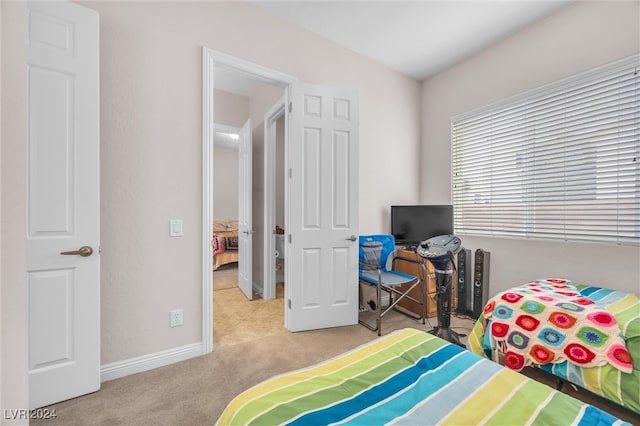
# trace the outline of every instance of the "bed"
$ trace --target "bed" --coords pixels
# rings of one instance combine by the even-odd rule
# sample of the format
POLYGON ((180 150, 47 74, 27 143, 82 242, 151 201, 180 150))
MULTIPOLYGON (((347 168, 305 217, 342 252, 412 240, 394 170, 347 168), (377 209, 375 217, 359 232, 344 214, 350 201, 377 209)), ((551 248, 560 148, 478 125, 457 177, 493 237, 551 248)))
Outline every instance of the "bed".
MULTIPOLYGON (((544 279, 510 289, 491 298, 485 306, 484 312, 476 322, 467 342, 468 350, 501 363, 517 371, 529 366, 536 367, 557 377, 559 385, 568 382, 597 394, 640 415, 640 301, 635 294, 586 285, 577 285, 566 279, 544 279), (574 324, 579 327, 572 337, 567 330, 564 349, 555 343, 542 345, 551 350, 548 356, 544 351, 542 359, 525 355, 524 359, 511 355, 523 341, 522 336, 516 336, 516 343, 511 333, 523 333, 530 338, 535 339, 547 333, 556 333, 560 328, 556 327, 554 316, 559 311, 569 312, 563 306, 576 310, 578 305, 582 310, 570 314, 602 318, 606 326, 601 334, 592 330, 590 319, 581 318, 574 324), (514 303, 504 302, 515 295, 526 295, 526 287, 538 288, 547 285, 553 286, 558 283, 560 292, 567 295, 568 300, 562 300, 555 296, 556 302, 552 302, 558 310, 548 308, 540 315, 528 315, 541 318, 540 325, 533 331, 528 332, 514 325, 507 333, 502 330, 509 321, 503 319, 510 308, 517 309, 526 304, 528 296, 514 303), (571 348, 567 349, 570 339, 586 335, 594 344, 593 356, 585 357, 591 350, 579 348, 578 359, 570 359, 571 348), (619 359, 604 359, 607 352, 615 353, 619 359), (607 315, 614 319, 609 322, 607 315)), ((552 334, 555 342, 565 337, 552 334)), ((546 293, 534 292, 537 300, 546 293)), ((526 349, 531 353, 538 349, 526 349)), ((592 347, 582 341, 583 346, 592 347)))
POLYGON ((238 221, 231 219, 223 219, 219 220, 215 220, 213 226, 212 246, 213 264, 213 271, 224 265, 235 262, 238 262, 238 221))
POLYGON ((371 425, 392 423, 430 425, 440 424, 465 425, 492 424, 537 424, 544 425, 561 424, 625 424, 612 415, 464 349, 423 331, 407 328, 386 335, 322 363, 271 378, 243 392, 230 402, 217 421, 218 425, 246 424, 265 425, 288 424, 348 424, 371 425))

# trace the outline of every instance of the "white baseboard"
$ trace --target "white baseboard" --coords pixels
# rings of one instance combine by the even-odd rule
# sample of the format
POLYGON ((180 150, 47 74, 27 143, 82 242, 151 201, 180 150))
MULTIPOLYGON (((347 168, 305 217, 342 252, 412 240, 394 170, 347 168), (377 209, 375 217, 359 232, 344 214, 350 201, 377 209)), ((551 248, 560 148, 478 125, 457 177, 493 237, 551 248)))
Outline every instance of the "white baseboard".
POLYGON ((183 346, 151 354, 133 358, 101 366, 100 372, 101 378, 101 382, 104 382, 141 372, 172 364, 202 355, 202 342, 192 344, 183 346))

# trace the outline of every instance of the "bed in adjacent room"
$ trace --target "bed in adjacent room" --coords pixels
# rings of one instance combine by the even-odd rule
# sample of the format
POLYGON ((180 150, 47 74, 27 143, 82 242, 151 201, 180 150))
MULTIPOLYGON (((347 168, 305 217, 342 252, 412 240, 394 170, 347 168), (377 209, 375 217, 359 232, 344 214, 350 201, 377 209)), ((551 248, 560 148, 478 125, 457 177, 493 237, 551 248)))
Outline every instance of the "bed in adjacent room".
POLYGON ((322 363, 271 378, 245 391, 231 401, 218 419, 218 425, 243 424, 352 424, 367 425, 392 423, 429 425, 440 424, 537 424, 541 425, 592 424, 623 424, 620 420, 601 410, 464 349, 423 331, 408 328, 393 332, 322 363))
POLYGON ((640 415, 640 300, 636 294, 585 285, 576 285, 565 279, 546 279, 533 281, 522 286, 514 287, 491 298, 485 306, 484 312, 477 321, 468 339, 467 347, 477 354, 501 363, 517 372, 528 366, 538 367, 542 370, 557 377, 559 386, 568 382, 599 395, 640 415))
POLYGON ((213 271, 224 265, 238 261, 238 221, 231 219, 223 219, 221 220, 215 220, 213 226, 212 246, 213 262, 213 271))

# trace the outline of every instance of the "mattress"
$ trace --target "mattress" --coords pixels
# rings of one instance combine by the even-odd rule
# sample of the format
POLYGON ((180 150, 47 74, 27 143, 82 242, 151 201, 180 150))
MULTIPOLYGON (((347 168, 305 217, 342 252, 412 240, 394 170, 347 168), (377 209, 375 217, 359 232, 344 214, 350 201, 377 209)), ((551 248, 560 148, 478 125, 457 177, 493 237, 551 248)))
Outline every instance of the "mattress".
MULTIPOLYGON (((632 362, 631 372, 625 372, 613 365, 609 364, 585 368, 568 361, 550 363, 535 366, 563 380, 579 386, 635 412, 640 414, 640 300, 635 294, 593 286, 579 284, 575 286, 582 296, 591 300, 600 308, 610 312, 616 319, 632 362)), ((486 358, 496 358, 496 354, 504 351, 504 347, 487 330, 491 330, 491 322, 482 315, 477 321, 469 337, 467 345, 470 350, 486 358)))
POLYGON ((391 333, 339 356, 315 365, 271 378, 245 391, 231 401, 217 421, 218 425, 245 424, 265 425, 288 424, 312 425, 329 424, 375 425, 380 424, 449 424, 453 425, 472 424, 597 425, 624 424, 620 420, 594 406, 589 405, 466 350, 425 332, 409 328, 391 333))

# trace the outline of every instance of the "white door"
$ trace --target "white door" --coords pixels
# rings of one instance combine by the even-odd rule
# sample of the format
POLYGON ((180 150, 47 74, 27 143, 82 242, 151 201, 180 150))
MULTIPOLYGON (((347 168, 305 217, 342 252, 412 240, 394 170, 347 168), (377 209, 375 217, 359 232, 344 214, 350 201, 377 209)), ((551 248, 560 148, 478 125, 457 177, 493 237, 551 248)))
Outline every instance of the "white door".
POLYGON ((288 169, 286 211, 287 237, 291 236, 285 258, 287 303, 285 318, 287 329, 297 331, 356 324, 358 317, 358 109, 357 96, 353 92, 299 83, 290 85, 288 121, 290 127, 287 164, 288 169))
POLYGON ((98 70, 99 46, 99 16, 95 11, 69 2, 29 3, 28 79, 29 83, 28 198, 28 231, 27 235, 29 299, 29 376, 30 408, 36 408, 98 390, 100 386, 100 355, 99 158, 99 93, 98 70), (77 252, 64 255, 60 252, 77 252))
POLYGON ((238 274, 239 286, 241 290, 249 300, 252 300, 253 289, 252 282, 252 243, 253 239, 252 206, 252 141, 251 120, 247 120, 241 130, 238 143, 239 149, 238 162, 239 160, 239 172, 238 239, 239 260, 238 263, 238 274))

